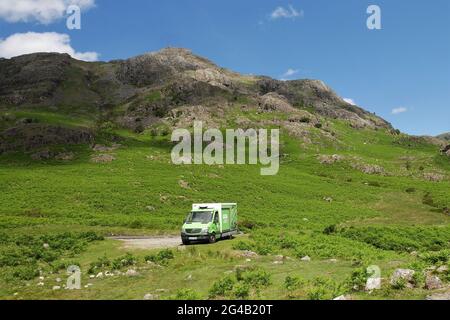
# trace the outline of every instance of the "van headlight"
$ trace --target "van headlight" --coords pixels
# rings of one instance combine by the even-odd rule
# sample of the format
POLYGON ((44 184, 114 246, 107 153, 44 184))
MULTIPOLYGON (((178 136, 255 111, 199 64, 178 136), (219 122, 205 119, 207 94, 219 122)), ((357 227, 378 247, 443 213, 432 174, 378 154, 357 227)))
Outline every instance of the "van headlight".
POLYGON ((208 228, 203 228, 201 233, 204 234, 208 234, 208 230, 209 232, 208 228))

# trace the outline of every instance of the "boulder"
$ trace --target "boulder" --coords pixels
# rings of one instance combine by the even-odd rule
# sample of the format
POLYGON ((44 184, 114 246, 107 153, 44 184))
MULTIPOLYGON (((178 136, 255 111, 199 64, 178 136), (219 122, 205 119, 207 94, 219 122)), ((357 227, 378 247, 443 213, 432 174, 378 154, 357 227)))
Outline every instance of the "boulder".
POLYGON ((393 274, 390 281, 391 285, 396 285, 401 281, 405 281, 407 287, 412 288, 414 287, 413 282, 413 277, 415 273, 415 271, 410 269, 396 269, 393 274))
POLYGON ((310 262, 311 260, 312 259, 308 256, 306 256, 302 258, 299 260, 306 262, 310 262))
POLYGON ((428 296, 427 295, 426 300, 450 300, 450 291, 448 292, 440 293, 436 293, 428 296))
POLYGON ((91 161, 94 163, 109 163, 115 160, 116 159, 113 155, 107 154, 99 154, 101 155, 96 155, 91 158, 91 161))
POLYGON ((136 270, 132 269, 129 269, 125 274, 126 276, 133 277, 138 276, 139 274, 136 270))
POLYGON ((148 293, 144 295, 143 300, 157 300, 159 299, 159 295, 148 293))
POLYGON ((442 282, 438 276, 430 274, 427 274, 426 277, 425 284, 425 288, 429 290, 434 290, 442 288, 442 282))
POLYGON ((368 278, 365 287, 365 291, 369 291, 377 290, 381 289, 381 278, 379 277, 375 278, 368 278))

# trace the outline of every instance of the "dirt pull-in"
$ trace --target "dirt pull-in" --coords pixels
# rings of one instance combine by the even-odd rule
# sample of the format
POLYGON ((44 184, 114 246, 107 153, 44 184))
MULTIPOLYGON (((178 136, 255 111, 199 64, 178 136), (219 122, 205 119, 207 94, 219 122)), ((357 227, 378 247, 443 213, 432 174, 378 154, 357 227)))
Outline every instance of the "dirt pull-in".
POLYGON ((159 236, 149 237, 131 237, 125 236, 121 237, 119 236, 117 237, 110 237, 110 239, 118 240, 124 243, 123 248, 128 249, 149 249, 170 248, 177 247, 182 245, 180 236, 163 236, 157 237, 159 236))

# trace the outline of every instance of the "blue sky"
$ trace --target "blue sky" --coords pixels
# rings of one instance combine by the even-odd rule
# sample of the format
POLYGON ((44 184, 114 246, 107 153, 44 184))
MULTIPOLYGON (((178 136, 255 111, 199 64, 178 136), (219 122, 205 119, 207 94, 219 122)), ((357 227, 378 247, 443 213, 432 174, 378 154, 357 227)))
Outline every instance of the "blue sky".
MULTIPOLYGON (((169 46, 191 48, 194 53, 207 57, 220 65, 242 73, 263 74, 278 78, 310 78, 323 80, 340 95, 392 122, 394 126, 407 133, 436 135, 450 130, 450 0, 426 0, 371 0, 294 0, 290 1, 232 0, 222 1, 200 0, 133 0, 129 1, 95 0, 73 0, 83 4, 82 30, 67 30, 65 18, 55 14, 47 21, 32 16, 11 18, 11 12, 0 12, 0 37, 4 40, 13 35, 32 31, 37 33, 54 32, 70 36, 70 45, 76 53, 97 52, 100 60, 120 59, 169 46), (382 30, 369 30, 366 26, 367 16, 366 9, 371 3, 380 6, 382 15, 382 30), (279 7, 284 8, 286 17, 271 18, 271 14, 279 7), (291 76, 285 76, 290 69, 291 76)), ((41 0, 18 0, 29 2, 38 2, 41 0)), ((66 3, 71 0, 54 0, 66 3)))

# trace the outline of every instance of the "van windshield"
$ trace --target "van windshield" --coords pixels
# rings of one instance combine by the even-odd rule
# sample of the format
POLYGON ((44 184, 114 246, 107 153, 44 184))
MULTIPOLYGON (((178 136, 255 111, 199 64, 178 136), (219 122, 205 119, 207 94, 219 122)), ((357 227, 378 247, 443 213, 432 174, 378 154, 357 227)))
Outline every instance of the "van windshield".
POLYGON ((202 211, 200 212, 191 212, 188 216, 186 222, 187 223, 200 223, 205 224, 211 222, 213 217, 213 212, 202 211))

